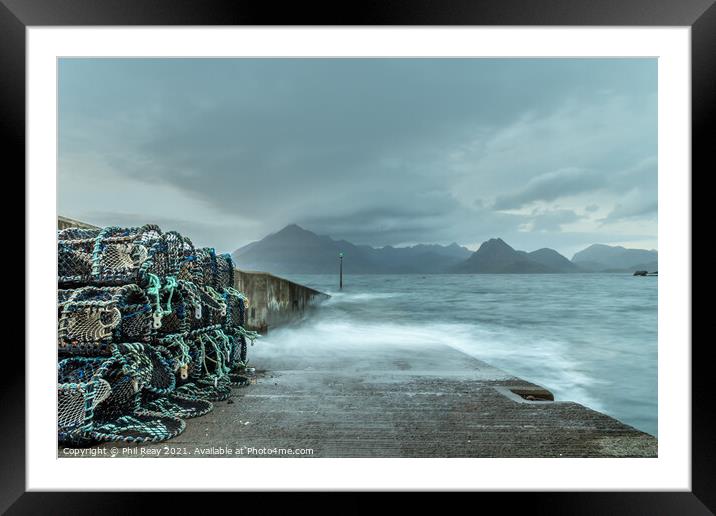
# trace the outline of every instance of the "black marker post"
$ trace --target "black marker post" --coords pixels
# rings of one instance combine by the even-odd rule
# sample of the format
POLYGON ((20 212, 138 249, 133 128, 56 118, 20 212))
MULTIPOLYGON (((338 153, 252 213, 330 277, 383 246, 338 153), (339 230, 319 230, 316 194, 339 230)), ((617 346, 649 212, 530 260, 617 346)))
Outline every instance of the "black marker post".
POLYGON ((343 281, 343 265, 342 267, 343 261, 343 252, 339 253, 340 264, 339 271, 339 289, 341 289, 342 291, 343 281))

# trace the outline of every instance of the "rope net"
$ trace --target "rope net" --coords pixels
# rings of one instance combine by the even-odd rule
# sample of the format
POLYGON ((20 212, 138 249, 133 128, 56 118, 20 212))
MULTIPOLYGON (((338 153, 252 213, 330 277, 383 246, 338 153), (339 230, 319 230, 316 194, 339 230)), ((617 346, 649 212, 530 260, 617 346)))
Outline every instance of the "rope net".
POLYGON ((61 354, 108 354, 110 342, 135 341, 149 342, 154 332, 152 324, 152 309, 144 291, 135 284, 118 287, 95 287, 91 286, 74 289, 58 291, 58 348, 61 354))
POLYGON ((162 233, 158 226, 146 225, 138 228, 66 229, 58 232, 58 436, 63 444, 83 446, 104 441, 118 441, 140 443, 165 441, 181 433, 185 427, 185 419, 201 416, 213 410, 213 403, 228 400, 232 395, 232 387, 250 384, 250 377, 247 371, 247 340, 253 341, 259 335, 244 328, 248 298, 233 288, 233 264, 229 254, 217 255, 212 248, 195 249, 191 241, 177 232, 162 233))
POLYGON ((162 233, 157 225, 146 225, 141 227, 132 228, 107 227, 99 229, 85 229, 69 228, 58 232, 58 283, 69 286, 86 285, 96 285, 100 286, 132 284, 145 285, 150 273, 161 277, 178 274, 185 259, 186 240, 176 232, 162 233))
POLYGON ((227 288, 232 288, 234 283, 234 270, 232 258, 229 254, 223 254, 216 256, 216 265, 217 263, 214 288, 218 291, 221 291, 227 288))

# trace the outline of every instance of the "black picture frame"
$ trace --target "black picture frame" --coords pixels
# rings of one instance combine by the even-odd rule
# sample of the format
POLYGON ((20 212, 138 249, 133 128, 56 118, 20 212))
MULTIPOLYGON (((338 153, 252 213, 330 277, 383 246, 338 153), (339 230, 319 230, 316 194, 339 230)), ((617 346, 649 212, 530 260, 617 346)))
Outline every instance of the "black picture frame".
MULTIPOLYGON (((282 3, 280 8, 269 2, 238 0, 0 0, 0 127, 2 131, 3 164, 14 163, 13 171, 25 167, 25 31, 28 26, 149 25, 419 25, 684 26, 692 27, 692 170, 701 170, 702 175, 715 169, 710 135, 716 132, 716 8, 713 0, 498 0, 487 3, 473 0, 413 1, 371 0, 358 3, 282 3)), ((705 339, 692 345, 692 492, 624 492, 484 494, 509 512, 519 507, 534 514, 711 514, 716 511, 716 430, 713 417, 715 405, 710 379, 712 367, 707 359, 709 341, 705 339)), ((113 514, 147 507, 146 494, 120 493, 25 493, 25 448, 33 444, 25 441, 25 353, 19 346, 6 344, 4 357, 15 366, 4 367, 0 379, 0 404, 3 422, 0 426, 0 510, 9 514, 113 514)), ((187 497, 177 494, 163 498, 163 511, 189 510, 187 497)), ((260 498, 242 497, 241 510, 251 510, 251 504, 266 505, 260 498)), ((668 344, 688 347, 688 341, 668 344)))

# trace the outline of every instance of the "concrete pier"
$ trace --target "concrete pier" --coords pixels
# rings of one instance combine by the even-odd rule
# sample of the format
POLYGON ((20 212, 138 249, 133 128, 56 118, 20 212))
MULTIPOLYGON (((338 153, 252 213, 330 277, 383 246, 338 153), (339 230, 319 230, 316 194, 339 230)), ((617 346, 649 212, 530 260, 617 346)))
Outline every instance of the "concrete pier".
MULTIPOLYGON (((221 449, 243 450, 234 457, 651 457, 657 456, 657 439, 610 417, 569 401, 542 401, 552 397, 548 390, 513 376, 452 348, 440 344, 388 345, 379 349, 339 348, 327 353, 323 347, 312 348, 309 343, 298 352, 293 348, 282 350, 279 333, 291 331, 287 328, 278 331, 265 349, 259 342, 250 351, 251 363, 261 367, 254 385, 235 389, 234 403, 218 402, 213 412, 199 418, 187 420, 186 431, 166 444, 191 456, 223 456, 221 449), (303 450, 298 454, 290 454, 282 450, 303 450)), ((148 456, 151 450, 164 457, 165 443, 138 447, 148 456)), ((99 445, 108 451, 112 444, 99 445)))

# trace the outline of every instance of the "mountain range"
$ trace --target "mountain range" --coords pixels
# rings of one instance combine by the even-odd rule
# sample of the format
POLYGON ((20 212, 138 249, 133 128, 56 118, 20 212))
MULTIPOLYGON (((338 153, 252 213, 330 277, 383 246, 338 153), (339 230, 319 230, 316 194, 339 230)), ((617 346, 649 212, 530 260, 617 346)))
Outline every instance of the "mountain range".
POLYGON ((658 268, 658 253, 654 250, 630 249, 619 246, 610 246, 602 244, 594 244, 574 255, 571 261, 584 270, 593 271, 602 271, 641 270, 656 271, 658 268))
POLYGON ((533 252, 517 251, 507 244, 500 238, 493 238, 483 243, 467 260, 452 267, 449 272, 460 273, 556 273, 581 272, 579 268, 573 263, 553 249, 543 248, 533 252))
POLYGON ((344 240, 335 240, 328 236, 321 236, 292 223, 279 231, 240 248, 232 253, 233 260, 239 269, 268 271, 279 274, 335 273, 337 268, 339 252, 344 254, 344 272, 348 274, 374 273, 383 274, 490 273, 537 273, 608 272, 632 272, 636 270, 657 270, 657 252, 596 244, 575 254, 571 261, 553 249, 544 248, 531 252, 515 250, 500 238, 495 238, 485 241, 476 252, 454 243, 446 246, 435 244, 421 244, 408 247, 396 247, 388 246, 377 248, 366 245, 356 245, 344 240))

